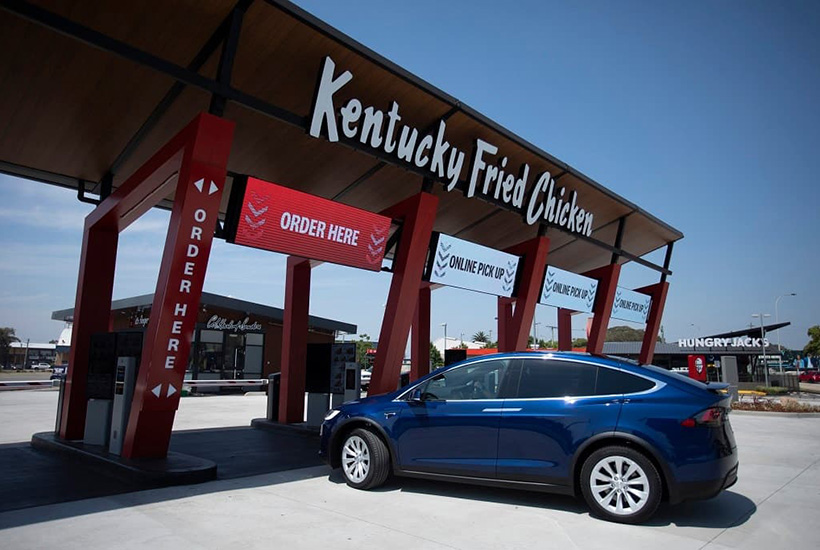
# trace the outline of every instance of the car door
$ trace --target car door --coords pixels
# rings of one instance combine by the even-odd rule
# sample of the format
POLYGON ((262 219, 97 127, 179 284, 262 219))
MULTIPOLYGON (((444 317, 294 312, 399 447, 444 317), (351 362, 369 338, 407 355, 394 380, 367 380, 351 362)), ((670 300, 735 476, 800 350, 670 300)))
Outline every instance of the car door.
POLYGON ((587 362, 546 357, 522 359, 519 373, 519 382, 515 396, 505 400, 499 431, 499 442, 497 476, 503 479, 563 485, 568 485, 572 458, 579 445, 595 434, 615 430, 621 405, 621 395, 595 395, 599 366, 587 362))
POLYGON ((512 359, 494 359, 468 363, 443 372, 427 381, 415 395, 420 399, 408 399, 392 430, 398 446, 398 461, 401 468, 410 471, 467 476, 494 477, 498 442, 498 429, 503 403, 501 392, 512 359))

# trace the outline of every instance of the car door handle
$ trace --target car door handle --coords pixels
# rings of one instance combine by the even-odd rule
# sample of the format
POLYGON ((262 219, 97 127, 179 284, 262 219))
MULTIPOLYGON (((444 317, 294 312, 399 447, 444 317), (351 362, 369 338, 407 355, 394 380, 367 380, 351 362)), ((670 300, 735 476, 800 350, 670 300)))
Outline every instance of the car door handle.
POLYGON ((521 408, 486 408, 481 411, 487 413, 510 412, 519 412, 523 409, 521 408))

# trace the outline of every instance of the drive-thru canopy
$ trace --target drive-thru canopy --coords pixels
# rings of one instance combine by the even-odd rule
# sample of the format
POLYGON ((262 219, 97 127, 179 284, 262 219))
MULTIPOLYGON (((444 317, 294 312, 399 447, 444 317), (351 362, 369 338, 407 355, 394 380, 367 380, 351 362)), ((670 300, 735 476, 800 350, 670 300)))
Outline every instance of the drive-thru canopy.
MULTIPOLYGON (((414 352, 422 363, 429 338, 429 287, 420 280, 432 231, 523 257, 515 296, 499 298, 499 347, 513 349, 524 343, 543 281, 545 264, 599 280, 591 347, 598 352, 616 296, 618 265, 632 260, 661 273, 660 285, 638 290, 652 297, 652 311, 645 312, 649 358, 663 309, 672 243, 682 238, 680 232, 585 175, 288 2, 277 0, 158 1, 125 3, 96 0, 60 3, 2 0, 0 16, 0 171, 75 189, 81 200, 107 199, 87 221, 77 305, 78 323, 92 316, 90 304, 109 307, 82 294, 87 284, 106 289, 114 269, 90 271, 90 264, 114 262, 116 246, 101 229, 121 230, 153 204, 180 209, 173 219, 155 300, 168 300, 170 331, 173 327, 173 248, 185 249, 190 223, 215 223, 206 211, 225 219, 233 185, 248 175, 386 216, 395 222, 388 243, 394 273, 371 387, 386 391, 395 381, 414 311, 414 352), (665 263, 659 266, 642 257, 666 245, 665 263), (234 128, 218 124, 202 112, 236 123, 234 128), (179 199, 195 183, 198 199, 179 199), (219 204, 205 204, 212 192, 219 204)), ((310 266, 293 257, 288 269, 283 370, 305 361, 300 327, 306 316, 310 266)), ((283 371, 283 418, 296 418, 301 413, 298 382, 283 371)), ((62 435, 69 437, 80 424, 64 414, 62 435)), ((568 309, 558 316, 564 343, 569 336, 568 309)), ((126 455, 157 454, 161 441, 144 453, 126 443, 126 455)), ((165 322, 158 316, 152 334, 159 340, 165 322)), ((131 411, 153 409, 149 395, 131 411)), ((143 366, 152 361, 148 342, 143 355, 143 366)), ((169 370, 185 361, 162 359, 169 370)), ((151 315, 161 316, 162 303, 156 302, 151 315)), ((153 382, 148 378, 141 381, 143 394, 153 382)), ((186 290, 202 292, 196 280, 186 290)), ((89 332, 76 328, 75 339, 89 332)), ((202 267, 207 265, 208 236, 202 267)))

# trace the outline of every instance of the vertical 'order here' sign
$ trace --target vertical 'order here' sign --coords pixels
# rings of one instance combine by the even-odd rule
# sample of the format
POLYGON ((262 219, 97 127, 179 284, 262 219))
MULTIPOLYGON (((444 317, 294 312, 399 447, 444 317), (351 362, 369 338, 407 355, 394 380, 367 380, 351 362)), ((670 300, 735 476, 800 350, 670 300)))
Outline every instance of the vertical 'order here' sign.
POLYGON ((380 271, 391 223, 390 218, 254 178, 248 177, 233 235, 228 236, 229 241, 246 246, 375 271, 380 271))

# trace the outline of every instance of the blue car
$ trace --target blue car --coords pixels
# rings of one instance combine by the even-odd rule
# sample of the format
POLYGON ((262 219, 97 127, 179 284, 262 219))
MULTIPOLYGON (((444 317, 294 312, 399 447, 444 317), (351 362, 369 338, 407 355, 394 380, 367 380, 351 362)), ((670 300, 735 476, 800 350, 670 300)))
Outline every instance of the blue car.
POLYGON ((653 366, 641 366, 613 358, 573 353, 524 353, 488 355, 442 368, 395 392, 347 403, 328 412, 321 428, 321 456, 334 468, 341 467, 348 486, 369 490, 384 483, 389 474, 546 491, 583 497, 594 515, 613 521, 636 524, 650 518, 663 499, 672 503, 688 499, 710 498, 736 482, 738 467, 737 449, 729 420, 730 400, 725 384, 704 384, 653 366))

